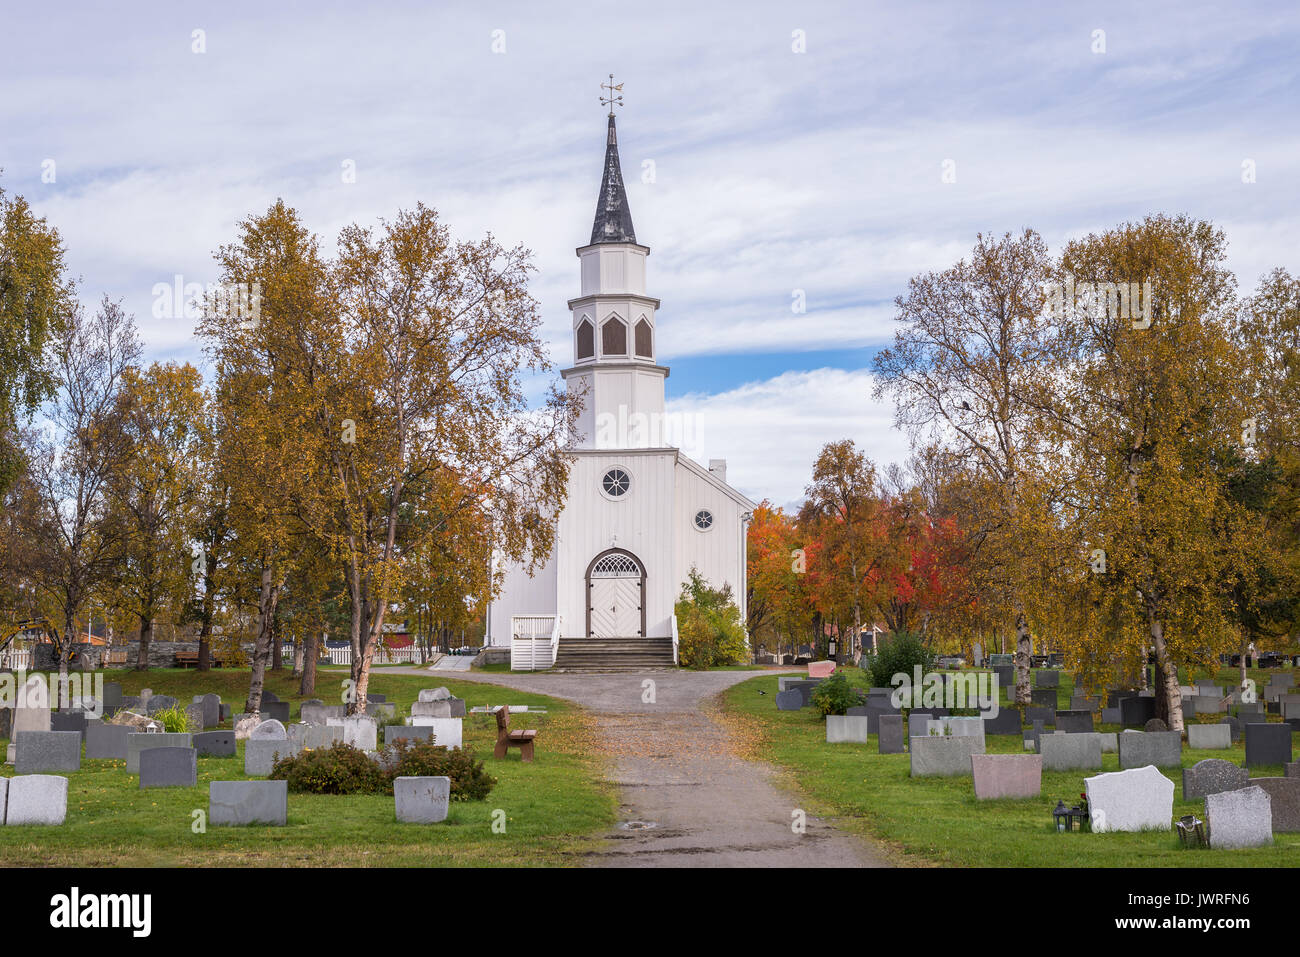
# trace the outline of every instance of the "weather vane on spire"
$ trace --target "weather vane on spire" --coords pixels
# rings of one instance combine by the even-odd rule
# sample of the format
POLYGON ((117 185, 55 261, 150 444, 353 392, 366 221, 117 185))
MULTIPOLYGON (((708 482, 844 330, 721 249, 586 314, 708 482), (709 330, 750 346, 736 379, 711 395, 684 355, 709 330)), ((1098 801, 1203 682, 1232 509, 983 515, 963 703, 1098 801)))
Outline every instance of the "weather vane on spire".
POLYGON ((600 98, 601 106, 608 105, 610 109, 609 116, 614 117, 614 106, 625 106, 621 92, 624 84, 613 84, 614 74, 609 74, 609 83, 601 83, 601 89, 609 91, 609 96, 602 95, 600 98))

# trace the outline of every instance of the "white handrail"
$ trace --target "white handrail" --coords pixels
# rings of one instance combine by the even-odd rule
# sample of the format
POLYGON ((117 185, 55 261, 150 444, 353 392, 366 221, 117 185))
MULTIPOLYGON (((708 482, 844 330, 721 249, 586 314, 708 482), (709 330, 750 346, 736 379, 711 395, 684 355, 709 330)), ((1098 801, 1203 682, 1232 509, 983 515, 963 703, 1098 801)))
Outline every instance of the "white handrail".
POLYGON ((550 666, 553 667, 558 658, 558 646, 560 641, 562 617, 557 614, 555 618, 554 624, 550 641, 550 666))
POLYGON ((671 618, 673 661, 675 666, 679 664, 678 653, 679 638, 678 633, 677 620, 674 613, 671 618))

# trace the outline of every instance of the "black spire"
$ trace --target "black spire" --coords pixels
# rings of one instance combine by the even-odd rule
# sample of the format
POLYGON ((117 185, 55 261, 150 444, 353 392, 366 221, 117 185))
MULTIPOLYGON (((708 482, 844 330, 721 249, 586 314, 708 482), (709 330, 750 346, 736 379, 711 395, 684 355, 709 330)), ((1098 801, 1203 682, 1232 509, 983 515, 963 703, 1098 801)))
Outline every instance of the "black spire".
POLYGON ((635 235, 622 176, 617 144, 615 121, 611 107, 608 123, 607 147, 601 189, 598 197, 591 239, 591 244, 606 243, 636 243, 635 235))

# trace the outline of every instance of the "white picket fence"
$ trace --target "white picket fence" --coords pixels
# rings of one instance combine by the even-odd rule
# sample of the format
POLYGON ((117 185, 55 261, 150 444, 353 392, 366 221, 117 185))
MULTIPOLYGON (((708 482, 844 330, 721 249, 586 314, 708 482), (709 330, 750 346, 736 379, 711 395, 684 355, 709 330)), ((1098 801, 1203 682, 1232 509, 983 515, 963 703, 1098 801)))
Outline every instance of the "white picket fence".
POLYGON ((30 669, 32 662, 32 650, 11 650, 0 653, 0 669, 11 670, 30 669))
MULTIPOLYGON (((408 664, 417 665, 425 663, 425 657, 422 649, 415 645, 402 648, 390 649, 381 647, 376 650, 372 659, 372 664, 408 664)), ((325 649, 332 665, 352 665, 352 651, 350 647, 325 649)))

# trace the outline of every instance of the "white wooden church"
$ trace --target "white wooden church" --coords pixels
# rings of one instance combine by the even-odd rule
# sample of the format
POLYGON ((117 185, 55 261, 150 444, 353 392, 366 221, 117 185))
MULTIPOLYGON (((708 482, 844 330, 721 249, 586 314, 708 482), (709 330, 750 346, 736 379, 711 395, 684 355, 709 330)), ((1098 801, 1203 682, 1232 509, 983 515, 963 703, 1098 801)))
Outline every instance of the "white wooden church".
POLYGON ((650 249, 636 241, 621 170, 611 103, 603 175, 590 242, 576 250, 580 263, 580 295, 570 301, 574 362, 562 372, 568 391, 583 401, 565 506, 559 517, 554 548, 546 563, 531 576, 521 567, 506 568, 504 590, 489 608, 487 627, 491 646, 509 646, 514 668, 630 668, 675 665, 677 645, 674 605, 693 566, 713 586, 729 585, 743 618, 746 595, 746 535, 754 504, 728 484, 725 460, 713 459, 705 469, 667 441, 664 386, 670 370, 656 361, 656 313, 660 302, 646 294, 646 264, 650 249))

